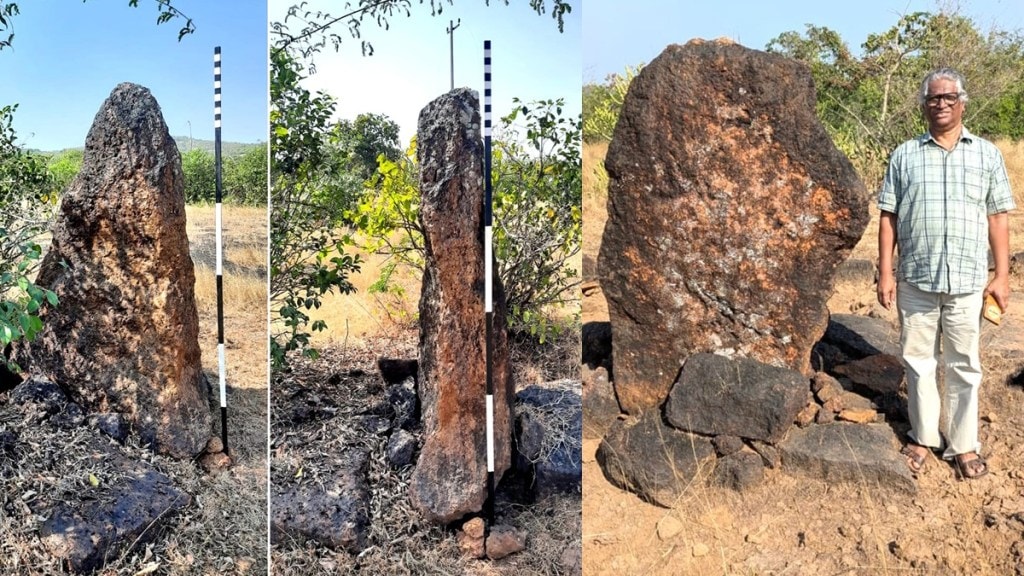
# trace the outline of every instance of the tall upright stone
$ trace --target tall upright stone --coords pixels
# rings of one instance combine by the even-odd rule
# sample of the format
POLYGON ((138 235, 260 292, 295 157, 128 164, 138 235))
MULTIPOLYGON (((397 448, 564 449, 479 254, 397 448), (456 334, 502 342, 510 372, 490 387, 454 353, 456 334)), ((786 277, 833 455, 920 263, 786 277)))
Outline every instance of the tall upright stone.
POLYGON ((742 357, 810 374, 809 351, 827 327, 826 303, 832 292, 836 269, 860 238, 868 221, 868 195, 849 161, 835 147, 815 116, 815 91, 808 68, 794 60, 745 48, 727 41, 695 42, 667 47, 631 84, 605 161, 609 175, 608 216, 599 258, 602 288, 608 301, 614 346, 615 391, 621 406, 631 414, 662 403, 687 356, 700 351, 742 357))
MULTIPOLYGON (((483 148, 480 135, 480 117, 476 93, 468 89, 457 89, 434 100, 421 111, 418 128, 418 158, 421 174, 421 197, 420 214, 426 256, 420 305, 419 383, 425 439, 410 486, 412 504, 429 520, 446 524, 481 509, 486 498, 485 345, 483 215, 483 148)), ((493 374, 494 395, 495 481, 511 466, 511 405, 513 394, 505 324, 505 303, 502 285, 495 274, 493 374)))
POLYGON ((28 370, 45 375, 64 388, 70 397, 91 412, 122 412, 144 442, 173 457, 190 457, 201 451, 211 432, 208 386, 201 370, 193 262, 189 256, 180 155, 164 121, 158 104, 147 88, 125 82, 116 87, 97 113, 86 140, 82 168, 63 196, 50 248, 41 265, 37 283, 56 292, 60 304, 43 312, 45 329, 26 351, 28 370))

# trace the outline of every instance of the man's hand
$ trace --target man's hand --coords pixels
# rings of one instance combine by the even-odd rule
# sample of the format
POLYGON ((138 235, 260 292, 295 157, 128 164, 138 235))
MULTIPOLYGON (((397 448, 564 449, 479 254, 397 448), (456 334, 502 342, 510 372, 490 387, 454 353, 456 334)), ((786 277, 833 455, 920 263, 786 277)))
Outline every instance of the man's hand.
POLYGON ((984 290, 983 297, 991 294, 1004 314, 1007 310, 1009 301, 1010 291, 1008 278, 1004 276, 996 275, 989 283, 984 290))
POLYGON ((879 303, 887 310, 891 310, 896 297, 896 284, 893 272, 890 270, 880 270, 877 288, 877 298, 879 303))

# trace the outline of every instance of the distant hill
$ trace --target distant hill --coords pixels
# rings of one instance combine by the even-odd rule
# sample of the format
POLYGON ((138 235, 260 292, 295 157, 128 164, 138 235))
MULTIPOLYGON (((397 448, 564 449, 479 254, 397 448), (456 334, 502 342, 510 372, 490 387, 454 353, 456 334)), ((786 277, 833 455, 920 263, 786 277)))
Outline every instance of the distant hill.
MULTIPOLYGON (((201 149, 213 153, 214 149, 214 140, 191 139, 187 136, 173 136, 180 153, 184 153, 192 149, 201 149)), ((252 148, 267 145, 263 142, 253 143, 245 143, 222 141, 222 155, 226 158, 240 155, 252 148)), ((29 149, 29 152, 46 156, 52 156, 62 152, 65 150, 47 151, 42 151, 35 149, 29 149)), ((83 147, 77 147, 66 150, 83 150, 83 147)))

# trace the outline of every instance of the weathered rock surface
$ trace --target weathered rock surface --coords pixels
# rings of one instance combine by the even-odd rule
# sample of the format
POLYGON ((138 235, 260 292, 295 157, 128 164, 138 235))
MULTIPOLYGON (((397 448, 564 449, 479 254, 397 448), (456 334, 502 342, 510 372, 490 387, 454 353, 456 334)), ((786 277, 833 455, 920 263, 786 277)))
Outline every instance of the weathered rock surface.
POLYGON ((273 484, 271 496, 271 534, 276 542, 285 536, 302 540, 310 539, 335 549, 342 549, 352 552, 359 552, 366 547, 366 534, 369 524, 370 493, 366 481, 368 454, 363 449, 347 448, 338 457, 338 467, 332 476, 319 481, 302 482, 285 486, 273 484))
POLYGON ((711 479, 712 483, 741 492, 758 485, 764 480, 764 466, 760 455, 750 452, 739 452, 718 460, 711 479))
POLYGON ((96 486, 88 486, 80 498, 66 498, 57 503, 39 527, 40 540, 50 553, 60 558, 75 572, 88 572, 98 567, 108 558, 116 558, 125 547, 147 543, 159 534, 162 525, 191 503, 191 497, 174 486, 174 481, 142 462, 132 461, 96 441, 90 450, 90 457, 96 460, 96 464, 114 468, 116 473, 102 478, 96 486))
POLYGON ((887 354, 878 354, 833 367, 833 372, 848 379, 854 390, 873 395, 899 392, 905 371, 902 362, 898 357, 887 354))
POLYGON ((790 369, 774 367, 748 358, 732 359, 718 355, 701 353, 688 357, 665 405, 666 420, 674 427, 693 432, 712 435, 729 435, 762 440, 773 443, 781 440, 806 402, 809 390, 809 380, 800 373, 790 369))
POLYGON ((614 337, 614 384, 621 407, 630 414, 662 403, 682 362, 693 353, 710 352, 746 357, 809 374, 810 349, 825 330, 836 268, 860 238, 868 221, 868 196, 849 161, 836 149, 815 115, 815 92, 808 68, 796 61, 730 44, 693 41, 684 46, 670 45, 636 77, 627 96, 604 164, 609 172, 608 213, 598 264, 614 337))
POLYGON ((709 465, 715 459, 715 451, 709 439, 674 429, 663 422, 659 411, 652 410, 642 414, 639 418, 631 422, 618 421, 602 441, 597 452, 597 460, 609 481, 620 488, 634 492, 646 500, 663 507, 672 507, 704 466, 709 465))
POLYGON ((897 440, 891 428, 884 424, 833 423, 824 425, 819 425, 793 431, 779 447, 782 454, 782 469, 787 472, 829 482, 848 482, 895 489, 911 493, 916 492, 916 484, 903 458, 900 454, 897 440))
POLYGON ((412 377, 408 377, 400 383, 392 385, 388 391, 388 399, 387 403, 388 409, 392 416, 392 427, 411 431, 420 425, 420 407, 415 388, 415 381, 412 377))
POLYGON ((822 336, 821 340, 836 346, 851 359, 855 360, 882 353, 898 357, 900 356, 900 330, 885 319, 849 314, 832 314, 825 332, 822 336))
POLYGON ((403 429, 399 428, 394 431, 388 441, 386 449, 386 453, 389 464, 393 467, 400 468, 413 463, 416 446, 416 440, 413 434, 403 429))
POLYGON ((496 525, 491 528, 486 539, 486 554, 489 559, 493 560, 497 560, 518 552, 524 550, 526 546, 526 533, 506 525, 496 525))
POLYGON ((101 413, 90 416, 89 420, 90 424, 94 426, 103 433, 123 444, 127 438, 129 433, 127 424, 122 414, 116 413, 101 413))
POLYGON ((582 451, 580 441, 582 436, 583 420, 579 381, 560 381, 527 387, 516 394, 516 468, 533 475, 535 492, 542 495, 558 491, 573 491, 579 489, 582 479, 582 451))
POLYGON ((457 534, 457 540, 464 555, 473 558, 481 558, 485 557, 484 544, 485 524, 482 518, 474 517, 464 523, 462 528, 457 534))
POLYGON ((720 456, 727 456, 736 453, 743 449, 745 445, 742 438, 736 436, 720 435, 715 437, 711 440, 716 452, 720 456))
MULTIPOLYGON (((423 231, 425 263, 420 305, 419 388, 425 441, 410 482, 411 504, 432 522, 448 523, 481 509, 486 497, 485 375, 484 250, 482 239, 483 195, 483 157, 478 100, 474 91, 460 88, 438 98, 423 108, 419 119, 417 152, 421 176, 420 220, 423 231)), ((502 286, 496 274, 494 279, 493 362, 495 464, 495 483, 511 465, 511 406, 513 395, 505 322, 506 312, 502 286)))
POLYGON ((36 283, 57 293, 61 305, 43 310, 44 330, 25 351, 21 365, 58 383, 72 399, 90 412, 122 412, 143 441, 160 452, 181 458, 197 455, 209 435, 211 417, 207 401, 208 386, 201 371, 197 313, 194 295, 195 277, 186 234, 182 170, 178 150, 169 135, 155 98, 142 86, 126 83, 117 86, 98 112, 86 140, 82 168, 63 196, 50 248, 42 262, 36 283))
POLYGON ((592 369, 585 365, 581 368, 583 376, 582 398, 583 414, 583 432, 585 438, 601 438, 620 415, 620 409, 606 369, 602 366, 592 369))

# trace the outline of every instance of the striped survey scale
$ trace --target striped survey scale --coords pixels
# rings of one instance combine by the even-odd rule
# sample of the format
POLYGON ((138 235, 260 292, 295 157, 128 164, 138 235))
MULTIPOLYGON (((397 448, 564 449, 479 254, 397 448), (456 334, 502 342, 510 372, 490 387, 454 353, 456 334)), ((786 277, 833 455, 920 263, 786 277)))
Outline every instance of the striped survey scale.
POLYGON ((217 45, 214 49, 214 134, 215 174, 215 232, 216 254, 216 291, 218 338, 217 342, 218 368, 221 421, 221 436, 224 454, 228 454, 227 419, 226 376, 224 337, 222 268, 223 259, 222 226, 222 171, 221 148, 221 47, 217 45))
POLYGON ((486 365, 486 438, 487 460, 487 499, 485 503, 485 550, 487 533, 494 521, 494 477, 495 465, 493 384, 492 369, 493 341, 493 264, 492 204, 491 151, 491 100, 492 94, 491 83, 492 79, 491 40, 484 40, 484 192, 484 254, 485 292, 484 296, 486 327, 485 357, 486 365))

